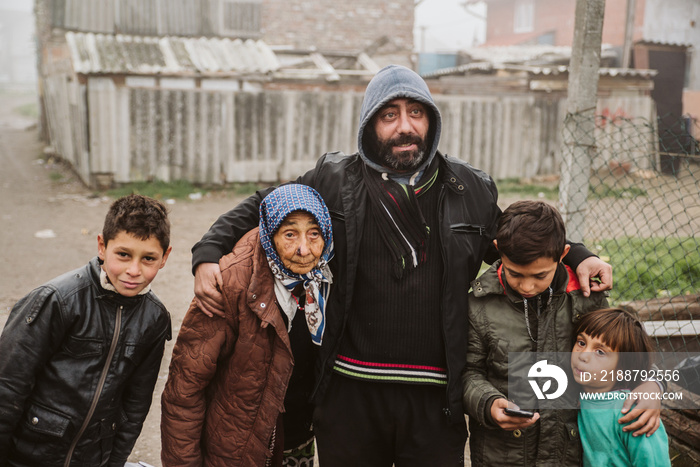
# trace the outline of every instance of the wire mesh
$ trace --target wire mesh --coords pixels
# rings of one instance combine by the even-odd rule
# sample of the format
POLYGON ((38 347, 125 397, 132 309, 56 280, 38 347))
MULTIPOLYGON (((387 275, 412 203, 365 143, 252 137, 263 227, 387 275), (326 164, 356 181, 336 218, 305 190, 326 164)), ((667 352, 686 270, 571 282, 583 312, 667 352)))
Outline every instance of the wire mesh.
MULTIPOLYGON (((700 353, 700 149, 698 141, 700 129, 695 119, 660 116, 655 120, 568 114, 564 128, 563 164, 561 180, 579 180, 578 184, 569 183, 564 190, 560 187, 560 207, 567 223, 567 232, 580 232, 585 244, 613 266, 614 286, 609 299, 612 305, 621 306, 637 314, 665 357, 658 365, 664 369, 677 368, 684 365, 689 371, 681 382, 669 384, 668 391, 679 390, 700 404, 700 360, 689 358, 700 353), (593 140, 593 147, 581 148, 582 133, 588 146, 593 140), (582 171, 591 175, 581 178, 582 171)), ((699 410, 663 410, 662 418, 678 455, 673 465, 698 465, 700 458, 700 419, 699 410)), ((663 403, 663 408, 674 409, 673 404, 663 403)))

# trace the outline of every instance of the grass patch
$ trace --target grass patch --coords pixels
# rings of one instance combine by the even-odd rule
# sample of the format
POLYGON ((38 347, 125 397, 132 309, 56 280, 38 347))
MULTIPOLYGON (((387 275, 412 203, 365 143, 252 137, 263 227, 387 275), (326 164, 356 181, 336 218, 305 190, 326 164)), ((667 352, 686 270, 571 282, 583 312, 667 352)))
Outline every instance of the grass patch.
MULTIPOLYGON (((559 197, 559 188, 558 183, 553 185, 542 184, 526 182, 518 178, 508 178, 495 181, 499 192, 499 197, 514 196, 520 196, 526 199, 542 198, 556 201, 559 197)), ((612 198, 630 199, 643 196, 648 196, 647 191, 634 186, 625 188, 611 187, 605 184, 589 185, 589 196, 591 199, 612 198)))
POLYGON ((260 189, 270 185, 262 184, 258 184, 251 182, 247 182, 245 183, 239 183, 233 184, 226 188, 236 195, 251 195, 260 189))
POLYGON ((155 181, 149 182, 137 182, 125 184, 113 189, 107 190, 106 195, 113 198, 117 198, 131 194, 138 194, 158 199, 186 199, 191 194, 199 192, 206 195, 207 190, 196 187, 191 183, 183 180, 178 181, 170 182, 155 181))
POLYGON ((13 112, 22 116, 27 117, 34 119, 38 119, 39 115, 37 103, 30 103, 14 108, 13 112))
POLYGON ((638 197, 644 197, 648 196, 647 191, 637 187, 619 188, 614 188, 604 184, 593 186, 592 184, 589 188, 589 194, 590 198, 621 198, 630 199, 638 197))
POLYGON ((188 199, 192 195, 200 194, 203 196, 209 193, 228 193, 243 196, 252 194, 263 186, 255 183, 238 183, 222 186, 205 187, 197 186, 185 180, 179 180, 171 182, 156 181, 146 182, 137 182, 125 184, 113 189, 107 190, 105 194, 113 198, 117 198, 131 194, 139 194, 157 199, 188 199))
POLYGON ((553 186, 549 186, 541 184, 526 183, 517 178, 510 178, 506 179, 497 180, 496 184, 499 194, 499 198, 516 195, 529 199, 536 198, 544 198, 550 200, 557 200, 559 193, 558 185, 553 186))
POLYGON ((64 176, 61 172, 57 171, 51 171, 49 174, 49 179, 54 182, 59 182, 64 180, 64 176))
POLYGON ((676 296, 697 291, 700 286, 700 246, 694 237, 678 238, 650 238, 624 237, 600 242, 596 247, 596 253, 613 266, 614 287, 610 295, 611 302, 649 299, 662 296, 676 296))

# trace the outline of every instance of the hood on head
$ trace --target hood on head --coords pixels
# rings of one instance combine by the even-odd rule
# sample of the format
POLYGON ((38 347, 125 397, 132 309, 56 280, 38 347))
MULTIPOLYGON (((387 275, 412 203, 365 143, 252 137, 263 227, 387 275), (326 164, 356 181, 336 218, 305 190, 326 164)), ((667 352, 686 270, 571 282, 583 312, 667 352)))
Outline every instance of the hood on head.
POLYGON ((432 136, 432 144, 428 141, 428 156, 419 169, 424 170, 433 159, 438 147, 441 130, 441 115, 435 104, 425 81, 416 73, 408 68, 397 65, 390 65, 380 70, 372 79, 367 86, 361 110, 358 138, 358 147, 360 155, 366 164, 378 171, 391 173, 391 170, 381 166, 366 153, 363 141, 365 130, 374 115, 387 103, 398 98, 406 98, 415 100, 424 104, 431 112, 429 137, 432 136))

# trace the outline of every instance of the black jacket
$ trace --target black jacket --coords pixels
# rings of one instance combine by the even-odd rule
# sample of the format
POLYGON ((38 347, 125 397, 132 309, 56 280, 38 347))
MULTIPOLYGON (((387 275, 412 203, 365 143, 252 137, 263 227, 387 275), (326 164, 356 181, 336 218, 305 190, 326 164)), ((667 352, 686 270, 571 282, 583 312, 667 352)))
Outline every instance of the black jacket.
POLYGON ((137 439, 150 406, 166 339, 170 338, 170 315, 152 291, 129 299, 100 287, 100 261, 95 257, 84 267, 58 277, 34 290, 18 302, 11 312, 0 340, 0 466, 123 466, 137 439))
MULTIPOLYGON (((483 259, 490 263, 497 259, 497 253, 492 244, 501 210, 497 207, 497 188, 489 176, 464 162, 438 153, 439 163, 439 181, 432 189, 439 190, 439 233, 444 265, 442 281, 442 325, 448 369, 447 396, 449 403, 444 412, 452 421, 463 423, 461 374, 464 367, 467 348, 467 314, 469 283, 475 279, 483 259)), ((313 169, 297 180, 316 189, 324 199, 332 217, 336 258, 329 262, 335 279, 327 307, 327 325, 321 350, 320 375, 314 394, 317 399, 322 395, 329 378, 352 302, 358 254, 368 200, 367 191, 362 178, 362 160, 358 154, 348 156, 338 152, 325 154, 313 169)), ((223 254, 230 252, 235 242, 258 224, 258 205, 272 188, 257 193, 220 217, 211 228, 193 248, 193 266, 206 262, 217 262, 223 254)), ((575 265, 590 254, 581 247, 573 254, 567 255, 568 263, 575 265)))

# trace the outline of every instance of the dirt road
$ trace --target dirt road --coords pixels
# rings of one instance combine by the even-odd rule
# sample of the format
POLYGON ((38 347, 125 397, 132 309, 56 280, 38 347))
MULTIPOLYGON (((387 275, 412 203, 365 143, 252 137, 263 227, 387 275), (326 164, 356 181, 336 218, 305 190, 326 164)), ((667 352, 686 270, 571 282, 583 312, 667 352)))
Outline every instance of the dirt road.
MULTIPOLYGON (((92 192, 77 182, 75 177, 61 166, 39 162, 45 146, 38 139, 33 120, 18 116, 12 110, 35 99, 32 94, 0 93, 0 252, 0 328, 1 330, 14 303, 33 288, 60 274, 82 266, 97 253, 97 238, 111 199, 95 197, 92 192)), ((218 216, 237 203, 237 198, 219 195, 196 201, 179 201, 169 206, 172 229, 171 235, 173 250, 168 263, 155 279, 152 287, 172 314, 173 336, 177 335, 181 321, 193 294, 193 278, 190 272, 191 256, 190 249, 218 216)), ((168 342, 151 409, 142 433, 132 454, 130 461, 144 461, 156 467, 160 466, 160 438, 159 434, 160 412, 159 400, 166 377, 173 341, 168 342)))

